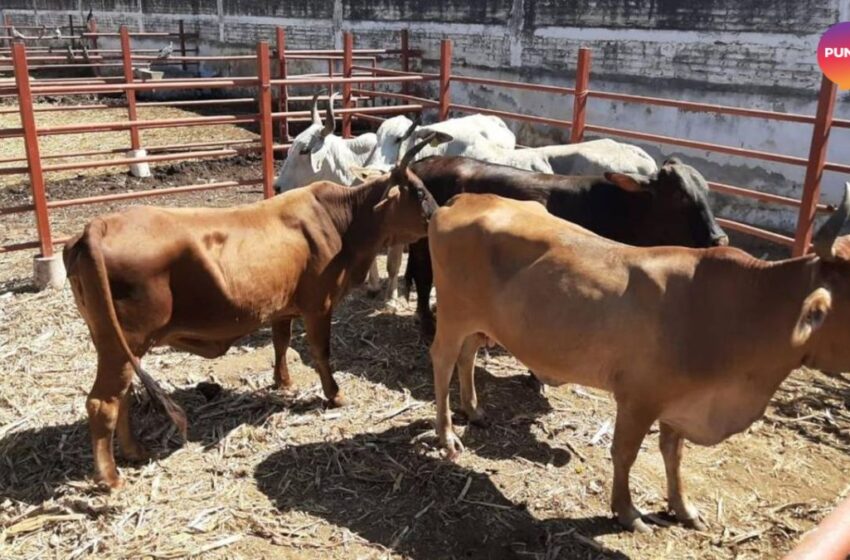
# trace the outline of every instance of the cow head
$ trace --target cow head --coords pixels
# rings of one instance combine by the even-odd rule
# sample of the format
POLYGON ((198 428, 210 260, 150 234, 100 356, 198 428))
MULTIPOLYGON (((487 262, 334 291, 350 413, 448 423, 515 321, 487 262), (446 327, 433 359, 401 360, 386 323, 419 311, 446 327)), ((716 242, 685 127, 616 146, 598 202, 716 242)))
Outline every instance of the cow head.
POLYGON ((374 211, 383 217, 383 222, 390 234, 390 244, 412 243, 427 234, 428 220, 439 207, 420 179, 408 167, 418 153, 428 145, 437 145, 450 141, 452 136, 438 132, 432 132, 407 151, 396 166, 381 180, 386 181, 386 187, 380 201, 374 206, 374 211))
POLYGON ((679 245, 693 247, 707 247, 728 244, 728 237, 716 222, 708 200, 708 186, 704 178, 697 170, 674 157, 666 161, 656 173, 648 176, 608 172, 604 178, 623 190, 644 196, 643 204, 638 206, 640 210, 640 224, 636 224, 641 236, 635 243, 642 245, 679 245))
POLYGON ((307 185, 316 181, 325 180, 347 185, 353 184, 354 178, 349 169, 360 161, 340 136, 334 135, 335 117, 333 108, 334 94, 330 97, 326 111, 326 121, 322 122, 317 108, 318 94, 313 97, 311 109, 311 124, 294 139, 274 186, 277 194, 282 192, 307 185))
POLYGON ((850 181, 845 186, 844 197, 841 204, 817 232, 813 240, 814 251, 817 259, 812 262, 811 281, 806 287, 806 294, 791 339, 793 345, 800 347, 805 346, 807 354, 804 363, 823 370, 837 372, 850 370, 850 345, 848 339, 850 323, 850 236, 839 236, 850 215, 850 181))
POLYGON ((377 140, 375 146, 365 161, 364 166, 377 169, 388 170, 397 163, 403 151, 403 147, 421 122, 419 114, 413 122, 404 115, 398 115, 383 122, 376 131, 377 140))

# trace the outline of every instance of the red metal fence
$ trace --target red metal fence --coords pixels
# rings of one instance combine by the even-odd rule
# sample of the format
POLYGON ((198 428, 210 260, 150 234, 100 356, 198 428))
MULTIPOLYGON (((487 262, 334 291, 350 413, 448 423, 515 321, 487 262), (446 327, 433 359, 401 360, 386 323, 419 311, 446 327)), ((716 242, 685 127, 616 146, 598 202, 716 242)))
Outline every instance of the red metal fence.
MULTIPOLYGON (((600 91, 591 88, 591 50, 584 48, 579 51, 574 87, 534 84, 461 75, 452 71, 452 43, 446 39, 441 43, 439 73, 409 72, 409 57, 417 53, 409 49, 407 33, 402 31, 401 49, 354 50, 354 35, 345 33, 342 51, 286 51, 284 29, 277 28, 274 54, 262 42, 253 56, 186 57, 187 61, 256 59, 257 76, 220 79, 184 79, 139 83, 132 79, 132 61, 142 59, 130 52, 128 30, 120 31, 123 77, 114 80, 30 81, 27 72, 27 54, 21 44, 12 46, 17 82, 14 94, 20 96, 21 129, 0 131, 0 137, 23 133, 27 147, 27 167, 33 188, 33 205, 0 209, 0 214, 34 210, 37 218, 39 239, 0 248, 0 252, 37 246, 45 256, 52 251, 48 211, 55 207, 225 187, 246 183, 224 182, 211 185, 190 185, 171 189, 118 194, 68 201, 46 201, 42 172, 110 165, 175 160, 188 158, 229 156, 246 151, 262 151, 263 175, 249 184, 262 184, 265 195, 270 196, 273 177, 273 153, 288 148, 287 120, 306 119, 308 113, 288 111, 288 86, 343 86, 342 110, 343 134, 350 137, 352 120, 378 121, 377 115, 437 109, 440 120, 448 117, 451 110, 495 115, 503 118, 569 129, 571 142, 582 141, 586 132, 625 138, 805 167, 803 200, 710 181, 709 188, 725 194, 798 208, 799 216, 795 238, 720 217, 723 227, 791 247, 797 256, 809 249, 815 214, 831 210, 818 202, 823 171, 850 173, 850 165, 826 162, 826 150, 831 128, 850 128, 850 120, 833 119, 837 86, 823 77, 816 115, 812 116, 600 91), (805 158, 586 123, 587 103, 595 99, 677 108, 682 110, 813 125, 809 158, 805 158), (244 141, 199 143, 181 147, 187 151, 136 158, 98 160, 77 164, 43 165, 42 158, 38 152, 38 136, 100 130, 130 130, 132 147, 138 146, 138 131, 145 128, 246 123, 260 124, 261 138, 260 146, 243 146, 244 141), (208 101, 137 103, 134 96, 137 91, 200 88, 258 87, 258 113, 144 121, 138 120, 134 107, 162 104, 193 105, 233 102, 254 102, 253 98, 208 101), (129 121, 41 128, 34 127, 32 96, 75 93, 125 92, 129 121), (572 97, 573 105, 571 120, 451 103, 451 86, 454 82, 525 90, 572 97), (300 59, 328 60, 328 75, 287 75, 286 60, 300 59), (437 100, 411 94, 410 82, 438 81, 437 100), (385 98, 407 104, 390 107, 359 107, 359 100, 385 98), (399 54, 401 71, 377 66, 377 59, 399 54), (400 92, 375 90, 376 84, 401 83, 400 92), (278 111, 271 112, 272 87, 278 92, 278 111), (272 141, 275 120, 280 124, 278 145, 272 141), (271 78, 271 60, 276 63, 278 78, 271 78), (342 61, 342 76, 335 75, 334 65, 342 61), (372 62, 369 66, 354 64, 363 59, 372 62), (188 148, 214 148, 199 151, 189 151, 188 148)), ((87 151, 73 156, 97 155, 87 151)))

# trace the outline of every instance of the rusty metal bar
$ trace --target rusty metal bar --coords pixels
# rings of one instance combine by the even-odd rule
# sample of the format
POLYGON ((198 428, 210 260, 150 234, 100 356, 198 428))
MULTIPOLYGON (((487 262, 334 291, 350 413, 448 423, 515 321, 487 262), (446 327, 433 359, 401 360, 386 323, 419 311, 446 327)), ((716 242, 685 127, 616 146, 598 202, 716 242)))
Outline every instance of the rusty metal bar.
POLYGON ((514 113, 506 111, 490 109, 474 106, 455 104, 450 104, 450 108, 458 110, 463 112, 478 113, 497 116, 503 118, 548 125, 560 127, 568 127, 572 126, 572 121, 514 113))
MULTIPOLYGON (((406 72, 379 67, 353 65, 352 69, 367 72, 374 75, 397 76, 418 76, 426 80, 439 80, 440 74, 436 73, 414 72, 406 72)), ((451 79, 455 79, 454 75, 451 79)))
POLYGON ((585 130, 586 112, 587 98, 591 59, 591 50, 582 46, 579 50, 576 74, 576 82, 573 107, 573 123, 571 128, 570 143, 577 143, 582 142, 585 130))
MULTIPOLYGON (((346 78, 352 78, 352 73, 354 41, 353 34, 349 31, 343 33, 344 52, 343 65, 343 76, 346 78)), ((347 109, 352 107, 351 96, 351 83, 344 83, 342 87, 342 107, 347 109)), ((351 113, 344 113, 342 117, 342 134, 343 138, 349 138, 352 136, 351 129, 351 113)))
POLYGON ((272 96, 270 83, 271 75, 268 42, 260 41, 257 47, 257 63, 259 83, 258 107, 260 118, 260 131, 262 150, 262 173, 264 198, 270 198, 275 195, 273 189, 274 177, 274 155, 272 147, 274 142, 273 135, 272 104, 272 96))
POLYGON ((183 58, 182 63, 182 69, 184 72, 187 71, 186 52, 186 36, 184 30, 184 20, 180 18, 178 25, 179 41, 181 57, 183 58))
MULTIPOLYGON (((781 204, 798 208, 802 205, 799 200, 792 198, 753 190, 735 186, 708 181, 707 183, 710 189, 722 193, 747 198, 754 199, 763 202, 781 204)), ((832 207, 824 204, 820 204, 816 207, 818 212, 828 213, 833 211, 832 207)))
POLYGON ((587 94, 593 98, 671 107, 689 111, 725 114, 807 124, 813 124, 815 120, 814 116, 754 109, 749 109, 730 106, 675 100, 670 99, 591 90, 587 94))
POLYGON ((717 223, 722 227, 727 229, 744 233, 751 236, 756 237, 782 245, 792 247, 794 243, 794 239, 783 235, 772 232, 753 226, 735 221, 722 218, 716 218, 717 223))
MULTIPOLYGON (((286 43, 285 29, 279 26, 276 29, 276 54, 278 66, 278 78, 287 79, 287 63, 285 47, 286 43)), ((288 111, 288 89, 286 85, 278 86, 278 110, 284 112, 288 111)), ((290 140, 288 123, 285 117, 280 119, 279 128, 279 137, 282 142, 290 140)))
POLYGON ((793 256, 803 256, 808 250, 811 243, 816 208, 820 195, 820 186, 825 164, 828 143, 832 122, 837 91, 837 85, 823 75, 819 96, 806 170, 803 193, 793 249, 793 256))
POLYGON ((49 257, 53 256, 53 250, 43 174, 42 170, 38 136, 29 81, 29 71, 27 63, 25 47, 23 43, 13 43, 13 55, 15 70, 15 78, 19 97, 20 119, 24 133, 25 148, 29 170, 30 182, 40 249, 42 257, 49 257))
POLYGON ((596 132, 606 135, 624 137, 685 147, 717 152, 736 156, 747 157, 791 165, 806 166, 808 160, 799 157, 734 147, 698 141, 694 141, 672 137, 617 128, 586 124, 585 131, 596 132))
POLYGON ((451 103, 450 94, 451 72, 452 46, 451 40, 447 39, 441 40, 440 59, 440 63, 439 110, 438 117, 440 121, 447 120, 451 103))
MULTIPOLYGON (((97 50, 98 38, 96 18, 92 18, 88 23, 87 27, 88 29, 88 33, 82 33, 81 37, 90 39, 90 45, 93 50, 97 50)), ((115 34, 116 36, 119 34, 115 34)))
POLYGON ((352 92, 354 95, 371 97, 381 97, 414 102, 427 107, 439 107, 439 102, 429 99, 416 96, 399 93, 380 91, 373 91, 358 89, 353 89, 352 92))
POLYGON ((226 188, 230 187, 262 184, 262 179, 244 179, 211 183, 196 184, 184 186, 137 191, 108 195, 103 195, 83 198, 54 201, 49 202, 49 208, 56 208, 136 199, 162 195, 169 195, 226 188))
MULTIPOLYGON (((131 50, 129 34, 127 27, 122 25, 119 30, 123 62, 123 71, 126 84, 132 84, 134 80, 132 63, 131 58, 131 50)), ((137 121, 136 94, 134 90, 128 89, 125 91, 128 113, 128 118, 131 123, 137 121)), ((130 129, 130 141, 132 150, 139 150, 141 145, 140 138, 140 132, 134 125, 130 129)))
MULTIPOLYGON (((394 114, 417 111, 421 111, 424 106, 417 104, 402 105, 382 107, 357 107, 336 109, 335 112, 338 116, 348 113, 379 114, 394 114)), ((272 118, 277 120, 285 116, 291 121, 305 120, 309 120, 310 115, 310 111, 289 111, 285 113, 272 112, 272 118)))
POLYGON ((87 161, 74 163, 66 163, 43 166, 43 171, 48 172, 65 171, 69 170, 119 166, 141 163, 146 163, 181 160, 182 159, 197 159, 217 157, 228 157, 240 154, 240 149, 222 149, 220 150, 196 151, 158 155, 150 155, 142 157, 131 157, 102 160, 87 161))
POLYGON ((152 120, 140 120, 133 124, 124 121, 63 125, 52 127, 45 127, 38 129, 38 135, 46 135, 69 134, 85 132, 98 132, 128 130, 133 125, 140 129, 157 128, 168 128, 174 126, 199 126, 229 124, 237 124, 257 122, 259 116, 255 114, 247 115, 222 115, 206 117, 176 118, 152 120))
POLYGON ((545 93, 562 94, 573 94, 576 90, 573 88, 540 84, 531 84, 522 82, 456 75, 452 75, 452 81, 457 82, 484 85, 534 91, 545 93))
MULTIPOLYGON (((407 73, 409 72, 409 29, 402 29, 400 38, 401 46, 400 66, 402 72, 407 73)), ((402 93, 407 95, 410 94, 409 83, 402 83, 402 93)))

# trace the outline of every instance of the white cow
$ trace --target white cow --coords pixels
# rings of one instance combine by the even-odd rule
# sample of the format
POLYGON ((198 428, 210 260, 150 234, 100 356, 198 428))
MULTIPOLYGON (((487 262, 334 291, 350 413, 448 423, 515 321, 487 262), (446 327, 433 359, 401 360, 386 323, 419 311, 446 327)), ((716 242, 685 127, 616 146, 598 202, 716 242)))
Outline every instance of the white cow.
POLYGON ((658 170, 655 160, 641 148, 633 145, 619 142, 609 139, 601 139, 574 144, 556 145, 528 149, 545 157, 551 166, 554 173, 562 175, 581 176, 601 175, 606 172, 612 172, 634 174, 646 176, 651 175, 658 170))
POLYGON ((366 166, 371 168, 388 169, 398 161, 399 156, 431 131, 443 132, 453 137, 452 141, 436 147, 426 147, 419 155, 417 159, 438 155, 449 156, 463 156, 538 172, 553 173, 545 157, 529 151, 515 150, 515 137, 501 118, 476 114, 423 126, 419 126, 403 115, 386 120, 377 131, 378 140, 374 152, 366 159, 366 166))
POLYGON ((313 99, 311 110, 312 123, 294 139, 274 185, 277 194, 318 181, 326 180, 345 185, 352 185, 357 179, 351 169, 363 165, 366 158, 373 150, 378 138, 374 133, 367 133, 351 139, 344 139, 334 134, 335 120, 333 109, 333 95, 328 104, 326 122, 322 122, 317 111, 317 94, 313 99))

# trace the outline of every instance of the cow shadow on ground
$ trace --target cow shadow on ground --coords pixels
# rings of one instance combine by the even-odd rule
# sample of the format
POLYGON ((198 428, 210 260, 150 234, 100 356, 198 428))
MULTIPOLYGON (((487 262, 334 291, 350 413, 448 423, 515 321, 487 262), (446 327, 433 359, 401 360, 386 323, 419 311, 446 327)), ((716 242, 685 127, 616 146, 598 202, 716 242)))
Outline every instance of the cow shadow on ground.
POLYGON ((813 377, 805 382, 805 392, 800 392, 798 388, 781 385, 773 399, 773 404, 776 414, 768 417, 768 421, 776 423, 797 433, 804 438, 816 444, 828 446, 850 454, 850 383, 847 374, 828 374, 820 372, 813 372, 813 377))
POLYGON ((361 434, 345 440, 293 446, 274 453, 256 466, 255 473, 257 486, 281 512, 297 511, 320 517, 337 526, 345 527, 370 542, 389 548, 403 556, 418 559, 440 558, 489 559, 530 557, 551 558, 597 557, 628 558, 623 553, 605 549, 588 539, 622 531, 611 517, 596 516, 581 518, 539 520, 524 505, 505 497, 512 489, 497 487, 490 476, 441 459, 417 442, 430 428, 430 422, 420 420, 411 424, 393 427, 381 433, 361 434))
MULTIPOLYGON (((83 417, 76 421, 63 424, 23 429, 11 432, 0 440, 0 502, 7 498, 36 504, 55 497, 64 484, 88 480, 93 472, 93 460, 87 419, 83 417)), ((212 449, 232 431, 242 425, 260 425, 272 414, 285 410, 299 414, 324 406, 321 396, 315 393, 302 393, 290 396, 274 391, 233 390, 213 383, 202 383, 194 387, 182 388, 171 393, 172 398, 185 409, 188 419, 187 441, 200 444, 205 450, 212 449)), ((167 418, 153 408, 146 394, 140 391, 130 413, 134 430, 145 447, 161 459, 182 448, 184 441, 167 418)), ((123 460, 116 440, 116 461, 121 469, 134 468, 141 465, 123 460)))

